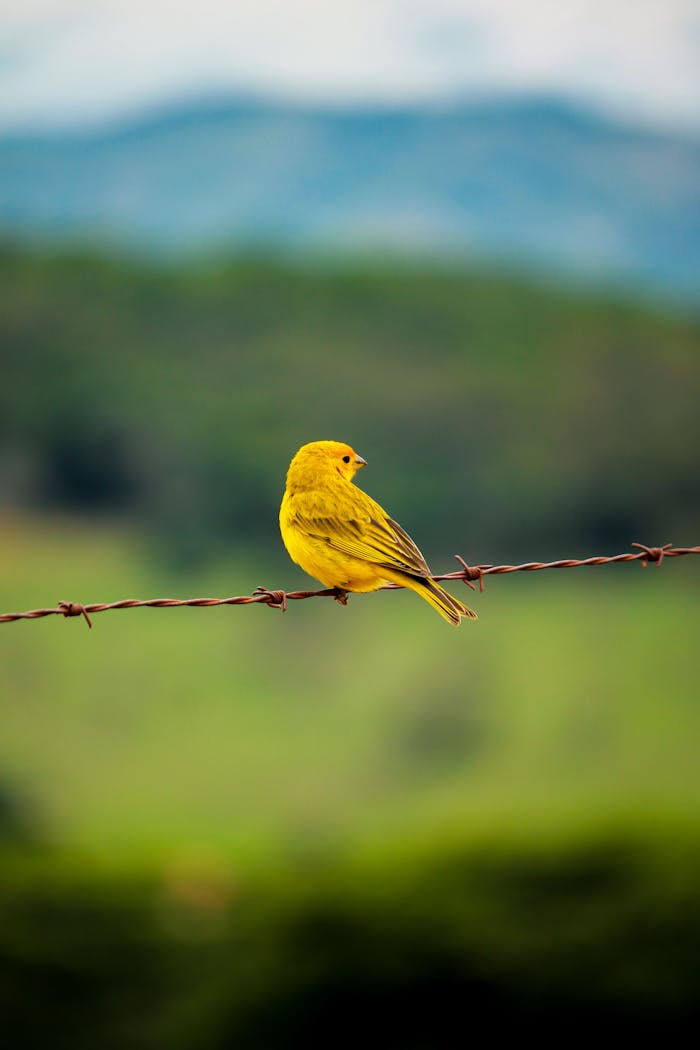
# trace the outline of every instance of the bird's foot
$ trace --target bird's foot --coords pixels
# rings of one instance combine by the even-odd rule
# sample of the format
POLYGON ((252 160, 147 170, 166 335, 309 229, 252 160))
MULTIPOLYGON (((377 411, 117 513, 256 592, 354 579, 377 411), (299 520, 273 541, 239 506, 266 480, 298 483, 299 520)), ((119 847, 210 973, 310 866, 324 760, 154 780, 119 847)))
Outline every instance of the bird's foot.
POLYGON ((282 590, 271 590, 262 586, 260 586, 253 592, 260 602, 265 602, 270 608, 278 608, 285 612, 287 607, 287 593, 282 590))
POLYGON ((334 600, 343 606, 347 605, 348 601, 348 592, 342 588, 336 587, 334 590, 334 600))

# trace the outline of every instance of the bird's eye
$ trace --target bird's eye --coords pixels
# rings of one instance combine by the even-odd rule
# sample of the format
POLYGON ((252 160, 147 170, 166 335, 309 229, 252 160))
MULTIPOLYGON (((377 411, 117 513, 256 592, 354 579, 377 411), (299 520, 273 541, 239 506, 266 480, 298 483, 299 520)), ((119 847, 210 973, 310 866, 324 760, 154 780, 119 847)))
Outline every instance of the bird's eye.
POLYGON ((343 462, 348 463, 350 462, 350 456, 348 455, 342 456, 343 462))

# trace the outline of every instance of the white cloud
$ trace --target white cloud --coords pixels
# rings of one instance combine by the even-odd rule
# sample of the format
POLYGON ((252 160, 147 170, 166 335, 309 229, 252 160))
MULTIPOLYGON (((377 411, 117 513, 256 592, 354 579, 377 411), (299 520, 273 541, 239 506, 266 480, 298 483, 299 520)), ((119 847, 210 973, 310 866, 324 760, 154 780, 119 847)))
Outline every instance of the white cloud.
POLYGON ((491 90, 559 92, 650 120, 700 126, 700 23, 697 0, 425 0, 145 0, 23 0, 0 0, 0 124, 91 118, 198 90, 238 90, 326 102, 421 100, 491 90))

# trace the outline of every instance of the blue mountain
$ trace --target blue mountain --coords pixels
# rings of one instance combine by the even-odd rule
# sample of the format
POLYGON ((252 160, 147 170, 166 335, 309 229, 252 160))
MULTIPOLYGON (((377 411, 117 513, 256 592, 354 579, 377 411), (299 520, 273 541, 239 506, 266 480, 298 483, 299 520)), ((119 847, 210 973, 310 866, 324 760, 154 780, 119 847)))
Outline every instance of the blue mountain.
POLYGON ((104 127, 39 134, 0 135, 0 233, 17 236, 105 239, 125 247, 170 252, 275 247, 291 251, 388 249, 393 252, 487 258, 572 274, 634 282, 691 297, 700 291, 700 139, 622 125, 558 101, 500 99, 440 109, 324 109, 225 101, 182 104, 104 127))

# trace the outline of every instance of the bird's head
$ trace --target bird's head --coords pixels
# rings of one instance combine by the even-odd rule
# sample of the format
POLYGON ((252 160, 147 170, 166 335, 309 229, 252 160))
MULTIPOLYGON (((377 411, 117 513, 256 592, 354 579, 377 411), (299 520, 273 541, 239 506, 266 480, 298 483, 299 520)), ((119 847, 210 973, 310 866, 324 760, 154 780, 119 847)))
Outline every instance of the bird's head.
POLYGON ((309 443, 303 446, 296 454, 290 466, 290 474, 303 475, 321 475, 336 472, 346 480, 351 481, 358 469, 366 465, 366 461, 354 451, 350 445, 335 441, 326 440, 309 443))

